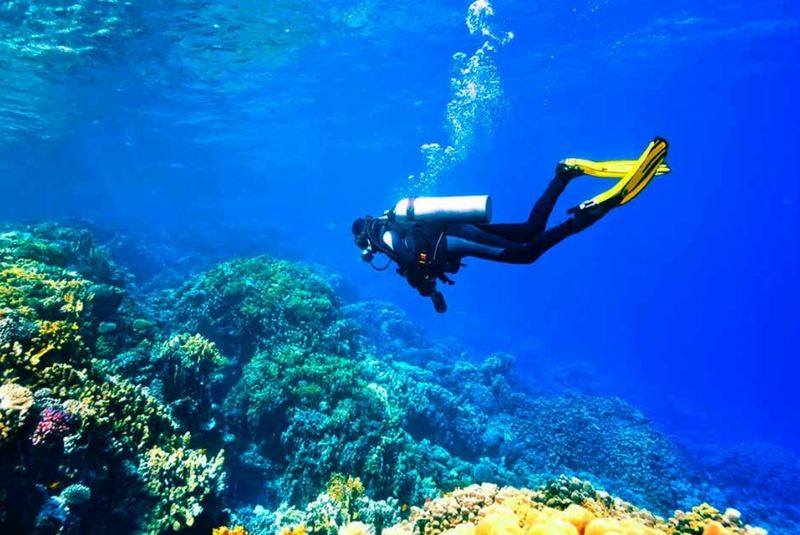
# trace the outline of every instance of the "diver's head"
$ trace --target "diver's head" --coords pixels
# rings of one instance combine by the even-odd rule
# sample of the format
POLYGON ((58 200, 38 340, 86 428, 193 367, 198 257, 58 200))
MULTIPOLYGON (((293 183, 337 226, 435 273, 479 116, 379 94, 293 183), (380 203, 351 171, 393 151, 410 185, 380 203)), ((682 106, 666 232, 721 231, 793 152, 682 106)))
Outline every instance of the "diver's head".
POLYGON ((374 257, 374 253, 368 232, 368 222, 373 219, 370 215, 364 218, 359 218, 354 221, 352 225, 352 231, 355 244, 361 251, 361 256, 364 261, 371 262, 374 257))

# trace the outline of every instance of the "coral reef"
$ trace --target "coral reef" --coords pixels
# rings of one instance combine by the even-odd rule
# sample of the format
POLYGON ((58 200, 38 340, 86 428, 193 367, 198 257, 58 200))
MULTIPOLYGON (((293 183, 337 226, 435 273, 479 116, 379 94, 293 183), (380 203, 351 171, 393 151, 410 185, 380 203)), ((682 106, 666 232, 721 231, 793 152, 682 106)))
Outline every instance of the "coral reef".
POLYGON ((301 510, 284 503, 273 513, 262 512, 263 518, 253 523, 253 512, 243 512, 240 519, 255 526, 254 532, 261 533, 267 532, 285 535, 335 535, 348 527, 360 526, 363 533, 378 534, 400 520, 401 510, 396 499, 391 499, 375 501, 366 496, 364 487, 360 479, 336 473, 332 475, 325 491, 301 510))
POLYGON ((224 406, 225 426, 234 437, 230 480, 242 493, 251 480, 260 486, 267 473, 277 474, 278 488, 262 490, 265 501, 272 496, 307 502, 313 499, 333 472, 360 474, 366 485, 380 496, 396 496, 404 500, 422 500, 437 493, 431 476, 449 486, 469 482, 470 467, 427 443, 417 441, 403 429, 399 409, 386 401, 383 387, 371 381, 352 322, 345 320, 331 287, 308 267, 264 257, 229 262, 193 279, 175 291, 159 296, 154 307, 170 312, 161 319, 175 331, 198 332, 213 342, 234 364, 227 377, 239 378, 229 386, 227 395, 213 399, 224 406))
POLYGON ((741 443, 727 448, 705 447, 692 452, 691 456, 695 464, 707 472, 715 475, 714 481, 716 488, 703 487, 703 493, 709 500, 713 496, 715 503, 722 503, 740 510, 748 516, 769 520, 768 524, 778 531, 794 524, 800 531, 800 458, 791 452, 777 445, 762 442, 741 443), (776 499, 787 505, 777 510, 774 505, 776 499))
MULTIPOLYGON (((304 265, 264 256, 228 261, 185 280, 176 288, 138 294, 127 271, 118 266, 85 228, 37 225, 8 228, 0 235, 0 497, 0 527, 11 532, 108 532, 159 533, 182 531, 261 535, 377 535, 384 533, 529 533, 757 535, 733 509, 722 513, 701 502, 736 505, 747 518, 768 518, 771 501, 756 491, 739 505, 710 478, 693 470, 685 454, 633 407, 619 399, 579 394, 535 395, 518 378, 509 354, 474 355, 456 343, 429 340, 399 309, 386 303, 342 302, 333 285, 352 295, 341 279, 304 265), (671 515, 676 506, 689 512, 671 515)), ((756 488, 759 479, 784 486, 787 504, 795 497, 794 468, 787 455, 775 453, 761 463, 746 486, 756 488)), ((707 462, 708 469, 746 472, 758 456, 735 451, 707 462)), ((776 529, 798 525, 790 513, 775 519, 776 529)), ((747 478, 733 475, 724 484, 732 488, 747 478)))
POLYGON ((677 512, 674 518, 665 520, 633 505, 594 488, 588 481, 562 478, 534 491, 486 484, 469 486, 427 503, 421 508, 413 507, 409 519, 384 531, 388 535, 437 535, 443 533, 466 535, 744 535, 766 535, 764 530, 743 524, 735 511, 731 510, 723 515, 706 504, 697 507, 688 513, 677 512))
POLYGON ((109 332, 99 332, 99 325, 110 322, 124 326, 134 324, 123 305, 125 290, 113 285, 125 279, 85 232, 47 225, 9 231, 0 236, 0 360, 3 385, 0 391, 0 420, 3 440, 0 444, 0 482, 15 480, 15 489, 0 506, 5 525, 26 532, 33 524, 42 529, 65 529, 80 523, 76 509, 84 508, 95 526, 124 525, 131 531, 158 533, 166 527, 158 513, 161 503, 169 502, 198 515, 199 500, 217 489, 222 472, 218 469, 197 480, 196 468, 182 462, 164 467, 157 473, 163 482, 157 487, 143 485, 139 474, 130 467, 144 464, 148 452, 157 449, 184 459, 198 459, 196 450, 187 447, 188 438, 178 432, 178 424, 165 406, 144 388, 106 372, 105 350, 135 341, 132 330, 122 327, 105 344, 99 343, 109 332), (64 483, 68 484, 60 496, 56 493, 64 483))

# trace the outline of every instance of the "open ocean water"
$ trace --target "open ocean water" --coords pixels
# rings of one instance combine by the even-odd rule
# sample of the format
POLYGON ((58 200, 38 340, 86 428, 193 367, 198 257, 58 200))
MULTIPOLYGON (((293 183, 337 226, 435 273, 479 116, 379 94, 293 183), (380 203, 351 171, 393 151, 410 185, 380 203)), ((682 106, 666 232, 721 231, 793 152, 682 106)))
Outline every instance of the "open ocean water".
MULTIPOLYGON (((577 477, 665 518, 707 501, 721 512, 702 521, 643 522, 660 534, 758 533, 744 523, 778 534, 800 533, 799 331, 800 319, 800 105, 800 3, 792 0, 637 1, 413 0, 176 0, 0 1, 0 504, 0 531, 11 533, 208 533, 359 534, 401 529, 432 535, 454 527, 425 509, 444 493, 485 482, 549 490, 532 501, 564 510, 570 500, 602 517, 594 491, 581 495, 558 476, 577 477), (671 174, 657 177, 639 197, 553 248, 532 265, 516 266, 469 258, 444 293, 450 310, 440 315, 393 271, 375 272, 361 261, 350 230, 353 218, 382 213, 405 196, 490 194, 496 222, 522 222, 561 158, 635 159, 655 135, 669 139, 671 174)), ((583 176, 571 182, 550 221, 611 183, 583 176)), ((480 535, 510 533, 469 516, 480 535)), ((613 526, 595 533, 646 533, 613 526)), ((632 512, 603 510, 616 521, 632 512)))

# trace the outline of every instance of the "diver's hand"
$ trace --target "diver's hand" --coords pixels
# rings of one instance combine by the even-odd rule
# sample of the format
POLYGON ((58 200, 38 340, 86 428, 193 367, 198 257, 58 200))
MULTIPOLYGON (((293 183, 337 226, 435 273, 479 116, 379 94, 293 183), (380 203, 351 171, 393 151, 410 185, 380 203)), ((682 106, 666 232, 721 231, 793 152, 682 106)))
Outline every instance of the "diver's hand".
POLYGON ((447 306, 446 302, 442 293, 438 291, 434 291, 431 296, 432 301, 435 309, 437 313, 445 313, 447 310, 447 306))

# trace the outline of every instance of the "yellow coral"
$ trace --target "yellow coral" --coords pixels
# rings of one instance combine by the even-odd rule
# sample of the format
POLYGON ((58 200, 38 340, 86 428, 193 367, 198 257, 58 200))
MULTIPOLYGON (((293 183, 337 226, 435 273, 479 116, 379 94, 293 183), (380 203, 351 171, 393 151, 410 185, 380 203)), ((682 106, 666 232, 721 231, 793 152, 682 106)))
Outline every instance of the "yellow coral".
MULTIPOLYGON (((461 524, 452 529, 445 532, 444 533, 448 535, 475 535, 476 530, 476 526, 470 522, 465 524, 461 524)), ((390 535, 390 530, 384 530, 382 535, 390 535)), ((396 535, 402 535, 401 533, 396 535)))
POLYGON ((81 337, 75 332, 79 330, 78 323, 63 321, 47 321, 37 320, 37 324, 39 328, 39 332, 31 341, 33 345, 27 352, 31 366, 35 367, 39 365, 41 358, 52 351, 59 351, 72 344, 80 343, 81 337))
POLYGON ((361 496, 364 492, 364 488, 360 478, 346 477, 342 474, 336 473, 331 476, 326 491, 333 500, 344 507, 348 506, 350 501, 361 496))
POLYGON ((511 509, 502 505, 491 505, 487 510, 485 515, 478 523, 475 530, 475 535, 522 535, 524 533, 519 524, 519 519, 511 509))
POLYGON ((249 535, 243 526, 236 526, 233 528, 229 528, 225 526, 221 526, 212 530, 212 535, 249 535))
POLYGON ((670 535, 677 535, 687 534, 696 535, 753 535, 764 532, 760 529, 745 525, 741 522, 741 515, 737 510, 729 509, 723 514, 718 510, 706 503, 694 507, 690 512, 678 511, 669 523, 670 535))
MULTIPOLYGON (((681 532, 669 532, 666 522, 621 500, 611 499, 605 494, 598 493, 596 498, 584 498, 582 506, 573 504, 558 509, 543 504, 551 502, 542 493, 508 487, 499 490, 495 485, 483 484, 459 489, 444 497, 430 502, 423 508, 414 508, 408 521, 392 529, 397 531, 397 535, 406 535, 410 532, 428 535, 571 535, 676 535, 681 532)), ((734 535, 738 531, 723 535, 734 535)))
POLYGON ((562 516, 564 520, 572 524, 578 531, 582 533, 594 518, 593 514, 585 508, 579 505, 571 504, 563 511, 562 516))
POLYGON ((712 521, 704 527, 703 535, 730 535, 730 533, 723 525, 716 521, 712 521))

